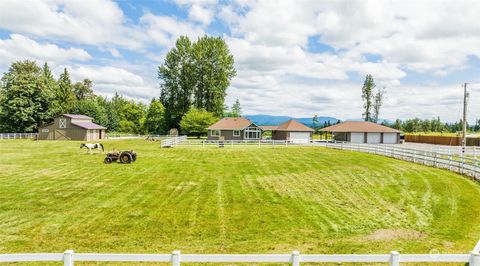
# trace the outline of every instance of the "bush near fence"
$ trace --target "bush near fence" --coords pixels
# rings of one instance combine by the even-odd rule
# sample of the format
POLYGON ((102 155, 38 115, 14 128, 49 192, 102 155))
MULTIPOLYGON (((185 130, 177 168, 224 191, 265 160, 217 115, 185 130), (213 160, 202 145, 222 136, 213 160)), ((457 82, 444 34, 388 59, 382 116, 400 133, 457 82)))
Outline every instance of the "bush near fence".
MULTIPOLYGON (((423 143, 456 146, 460 146, 462 143, 462 138, 460 137, 448 136, 435 136, 415 135, 405 135, 405 142, 423 143)), ((468 138, 467 136, 467 146, 480 146, 480 138, 468 138)))

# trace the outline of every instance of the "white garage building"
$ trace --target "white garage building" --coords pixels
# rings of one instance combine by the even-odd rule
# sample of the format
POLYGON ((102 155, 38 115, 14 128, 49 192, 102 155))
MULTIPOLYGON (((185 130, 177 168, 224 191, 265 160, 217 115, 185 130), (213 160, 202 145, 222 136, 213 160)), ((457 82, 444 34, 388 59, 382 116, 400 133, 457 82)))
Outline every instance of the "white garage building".
POLYGON ((295 120, 290 120, 277 126, 264 126, 260 128, 265 131, 272 131, 272 140, 285 140, 292 143, 307 143, 311 141, 314 130, 311 128, 295 120))
POLYGON ((344 141, 354 143, 388 144, 396 144, 400 142, 400 135, 401 131, 388 127, 374 123, 370 122, 360 121, 347 121, 332 126, 321 129, 320 131, 332 134, 334 139, 338 141, 344 141))

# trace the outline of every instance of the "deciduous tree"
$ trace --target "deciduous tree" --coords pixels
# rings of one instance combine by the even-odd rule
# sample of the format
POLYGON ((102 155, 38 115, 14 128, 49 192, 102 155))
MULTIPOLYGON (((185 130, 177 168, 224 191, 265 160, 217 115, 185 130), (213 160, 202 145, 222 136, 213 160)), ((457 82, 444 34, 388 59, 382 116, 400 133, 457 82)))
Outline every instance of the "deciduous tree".
POLYGON ((372 108, 374 99, 374 93, 373 91, 376 85, 375 85, 373 77, 369 74, 367 74, 362 89, 362 98, 363 102, 364 112, 362 115, 365 121, 372 121, 372 108))
POLYGON ((236 75, 233 58, 228 49, 228 47, 224 40, 218 37, 214 37, 204 36, 193 43, 185 36, 181 36, 177 41, 175 47, 168 52, 165 61, 158 69, 158 76, 161 82, 160 86, 161 88, 160 100, 166 109, 165 115, 166 119, 166 124, 168 128, 176 127, 185 113, 193 106, 199 109, 204 109, 215 114, 217 116, 222 116, 224 109, 224 100, 226 95, 226 91, 232 78, 236 75))
POLYGON ((373 106, 373 122, 377 123, 379 118, 380 110, 383 104, 384 100, 385 92, 386 92, 384 88, 383 89, 379 89, 376 93, 374 97, 373 106))
POLYGON ((49 103, 51 96, 41 80, 42 73, 42 69, 36 65, 34 61, 27 60, 23 61, 14 62, 9 69, 3 76, 1 80, 0 93, 0 120, 1 130, 5 132, 33 132, 49 118, 49 103))
POLYGON ((154 98, 153 98, 149 106, 146 116, 144 126, 145 130, 150 134, 160 134, 165 132, 166 131, 164 121, 165 108, 164 107, 160 101, 154 98))
POLYGON ((217 119, 213 113, 209 112, 204 109, 191 108, 183 117, 180 123, 180 126, 183 133, 197 135, 198 139, 202 135, 207 133, 207 128, 214 123, 217 119))

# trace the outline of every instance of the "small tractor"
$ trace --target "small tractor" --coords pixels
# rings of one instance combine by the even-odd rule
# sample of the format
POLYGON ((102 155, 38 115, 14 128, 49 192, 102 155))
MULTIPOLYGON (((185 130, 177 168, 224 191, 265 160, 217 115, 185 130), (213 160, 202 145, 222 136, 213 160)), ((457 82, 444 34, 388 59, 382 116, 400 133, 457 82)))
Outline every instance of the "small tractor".
POLYGON ((131 150, 132 151, 115 151, 108 153, 106 159, 105 157, 104 162, 105 164, 109 164, 111 163, 119 160, 122 164, 128 164, 136 161, 137 155, 135 151, 131 150))

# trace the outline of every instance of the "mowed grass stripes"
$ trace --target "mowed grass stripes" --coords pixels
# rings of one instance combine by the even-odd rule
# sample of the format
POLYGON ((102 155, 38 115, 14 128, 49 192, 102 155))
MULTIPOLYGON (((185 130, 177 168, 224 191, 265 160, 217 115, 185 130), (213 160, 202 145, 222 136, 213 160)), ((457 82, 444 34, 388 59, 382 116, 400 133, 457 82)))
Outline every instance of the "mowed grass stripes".
POLYGON ((19 252, 58 252, 73 248, 76 252, 167 253, 179 248, 184 253, 283 253, 298 250, 304 253, 384 253, 394 249, 404 253, 427 253, 432 251, 444 253, 464 253, 470 250, 480 237, 480 186, 466 177, 446 171, 374 155, 313 147, 229 146, 222 149, 215 147, 180 147, 162 150, 159 143, 140 140, 103 141, 107 150, 136 149, 139 161, 129 165, 103 164, 104 155, 87 155, 85 150, 79 150, 79 142, 60 142, 13 140, 0 142, 0 253, 19 252))

